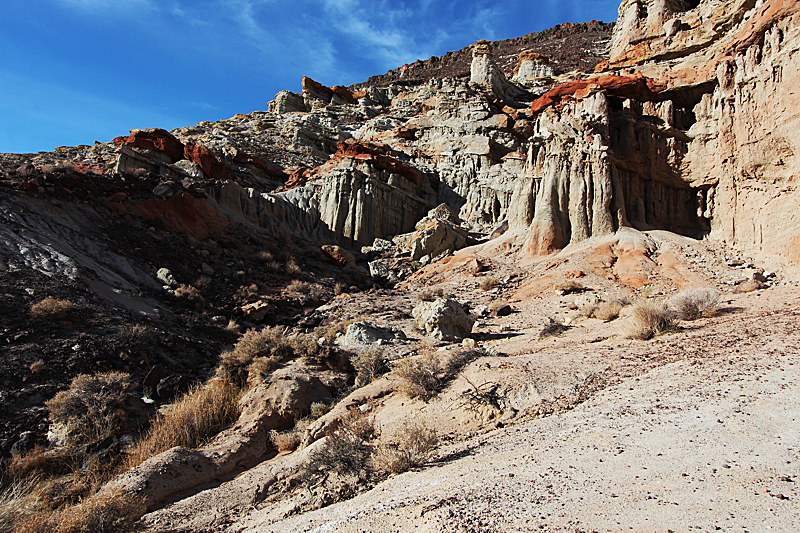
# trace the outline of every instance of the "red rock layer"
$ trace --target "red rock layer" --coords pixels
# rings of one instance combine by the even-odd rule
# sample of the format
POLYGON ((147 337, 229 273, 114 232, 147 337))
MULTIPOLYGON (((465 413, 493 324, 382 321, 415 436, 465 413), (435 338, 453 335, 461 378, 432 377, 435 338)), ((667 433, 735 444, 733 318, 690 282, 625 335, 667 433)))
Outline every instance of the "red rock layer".
POLYGON ((319 174, 331 168, 336 168, 343 160, 352 159, 367 162, 377 169, 391 172, 402 176, 418 186, 422 183, 422 175, 420 171, 387 154, 388 149, 366 143, 352 142, 338 142, 337 150, 328 162, 313 170, 313 174, 319 174))
POLYGON ((144 129, 140 130, 132 130, 127 137, 121 136, 113 139, 114 144, 118 147, 125 145, 142 149, 159 151, 164 153, 174 161, 176 161, 184 158, 184 146, 178 139, 165 130, 161 129, 144 129))
POLYGON ((626 76, 607 75, 569 82, 555 87, 536 100, 532 104, 531 111, 535 116, 548 107, 559 104, 563 99, 568 98, 579 100, 584 98, 594 92, 601 91, 613 96, 628 98, 634 98, 641 101, 653 100, 663 88, 654 81, 643 76, 626 76))

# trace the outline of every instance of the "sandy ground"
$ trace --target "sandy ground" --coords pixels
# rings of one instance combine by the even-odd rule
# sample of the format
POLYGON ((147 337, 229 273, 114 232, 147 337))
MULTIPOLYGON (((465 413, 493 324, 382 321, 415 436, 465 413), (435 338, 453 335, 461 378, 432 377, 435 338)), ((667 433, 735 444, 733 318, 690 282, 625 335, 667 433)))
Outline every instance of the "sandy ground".
MULTIPOLYGON (((409 331, 410 340, 389 348, 390 357, 402 357, 419 349, 409 314, 421 291, 438 288, 474 306, 504 299, 515 309, 510 316, 481 318, 472 337, 492 354, 473 361, 430 402, 421 402, 393 392, 369 401, 381 435, 390 435, 410 418, 436 429, 442 441, 436 460, 425 468, 392 477, 352 499, 306 513, 310 502, 338 489, 334 486, 276 492, 304 464, 309 448, 268 460, 231 480, 196 493, 144 517, 149 533, 205 532, 374 531, 794 531, 800 529, 800 320, 800 289, 792 282, 780 282, 770 289, 733 295, 731 283, 751 273, 725 265, 729 251, 671 234, 652 234, 658 248, 648 254, 618 252, 619 242, 593 241, 525 269, 493 259, 489 274, 473 275, 458 266, 469 263, 469 255, 425 270, 408 289, 337 298, 327 311, 344 319, 362 314, 409 331), (626 338, 629 307, 612 323, 581 317, 578 309, 587 297, 640 299, 667 296, 688 287, 712 286, 724 292, 717 315, 682 324, 679 329, 645 342, 626 338), (502 412, 468 410, 463 393, 474 385, 497 384, 507 406, 502 412), (560 296, 552 286, 579 269, 583 292, 560 296), (549 318, 572 325, 563 335, 539 339, 539 331, 549 318), (486 291, 477 288, 485 275, 502 281, 496 290, 486 291), (258 497, 265 486, 273 487, 267 499, 258 497)), ((391 373, 372 385, 391 391, 391 373)), ((459 349, 458 345, 434 345, 440 352, 459 349)))
POLYGON ((603 390, 575 408, 558 415, 525 421, 485 433, 445 451, 438 463, 419 471, 398 475, 352 500, 271 524, 263 522, 270 511, 254 511, 228 531, 530 531, 796 531, 800 522, 800 327, 794 305, 798 292, 739 298, 747 308, 723 316, 695 330, 670 334, 649 344, 640 342, 628 354, 646 368, 652 356, 682 350, 679 359, 644 371, 603 390))

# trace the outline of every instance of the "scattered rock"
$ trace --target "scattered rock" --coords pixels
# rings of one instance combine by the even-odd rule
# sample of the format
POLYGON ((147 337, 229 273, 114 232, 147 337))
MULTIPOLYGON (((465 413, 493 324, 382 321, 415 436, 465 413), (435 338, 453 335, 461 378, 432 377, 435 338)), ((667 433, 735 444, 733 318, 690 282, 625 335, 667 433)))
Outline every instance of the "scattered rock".
POLYGON ((379 326, 373 322, 356 322, 349 325, 345 334, 337 340, 338 344, 353 346, 364 346, 374 344, 378 342, 385 341, 403 340, 407 337, 400 328, 379 326))
POLYGON ((175 278, 170 270, 166 268, 160 268, 157 272, 157 279, 167 286, 171 288, 175 288, 179 286, 179 284, 175 278))
POLYGON ((457 341, 470 336, 474 322, 474 318, 464 310, 462 306, 455 300, 447 298, 440 298, 432 302, 423 302, 416 306, 412 311, 416 327, 428 335, 438 340, 457 341))

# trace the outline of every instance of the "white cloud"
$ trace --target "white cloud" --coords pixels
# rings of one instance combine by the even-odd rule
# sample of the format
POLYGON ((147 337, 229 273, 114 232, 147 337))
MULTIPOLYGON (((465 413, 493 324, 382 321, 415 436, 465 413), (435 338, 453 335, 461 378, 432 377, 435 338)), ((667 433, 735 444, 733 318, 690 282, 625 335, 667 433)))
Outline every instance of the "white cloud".
POLYGON ((85 11, 94 12, 107 12, 111 11, 118 12, 145 11, 154 11, 158 10, 157 5, 151 0, 55 0, 60 4, 85 11))

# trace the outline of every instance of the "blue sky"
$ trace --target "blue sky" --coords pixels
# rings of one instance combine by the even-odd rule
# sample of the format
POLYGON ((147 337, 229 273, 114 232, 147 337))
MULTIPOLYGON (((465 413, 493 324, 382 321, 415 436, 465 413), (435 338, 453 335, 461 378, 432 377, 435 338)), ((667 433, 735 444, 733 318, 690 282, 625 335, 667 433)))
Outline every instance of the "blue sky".
POLYGON ((382 0, 125 0, 4 0, 0 28, 0 152, 32 152, 108 140, 136 128, 159 127, 169 129, 264 109, 280 89, 299 91, 302 74, 328 85, 350 85, 413 61, 459 49, 479 39, 496 40, 519 36, 564 22, 615 21, 619 0, 474 1, 470 3, 439 0, 386 1, 382 0))

